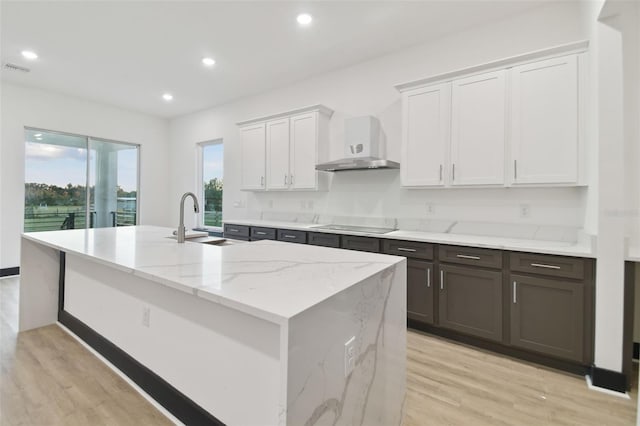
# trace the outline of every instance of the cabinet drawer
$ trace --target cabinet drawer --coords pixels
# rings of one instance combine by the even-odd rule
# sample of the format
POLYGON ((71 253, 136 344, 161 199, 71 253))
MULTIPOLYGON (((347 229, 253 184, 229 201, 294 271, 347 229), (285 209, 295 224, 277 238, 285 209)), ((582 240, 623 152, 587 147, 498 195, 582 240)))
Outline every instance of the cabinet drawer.
POLYGON ((584 279, 585 267, 585 259, 558 256, 523 253, 510 253, 510 270, 515 271, 524 272, 559 277, 578 279, 584 279))
POLYGON ((449 246, 441 245, 439 248, 439 261, 444 262, 469 265, 482 267, 495 268, 497 269, 502 268, 502 251, 496 250, 476 248, 457 246, 449 246))
POLYGON ((293 230, 279 229, 277 232, 277 240, 282 241, 299 243, 303 243, 303 244, 307 242, 307 233, 304 231, 293 230))
POLYGON ((402 256, 413 258, 429 260, 433 259, 433 245, 428 243, 414 242, 405 241, 383 240, 383 253, 402 256))
POLYGON ((347 235, 343 235, 342 238, 341 247, 347 249, 363 251, 372 252, 380 252, 380 240, 376 238, 355 236, 347 235))
POLYGON ((308 244, 327 247, 340 248, 340 235, 331 234, 325 233, 312 232, 308 232, 307 239, 308 237, 308 244))
POLYGON ((276 240, 276 230, 272 228, 256 227, 251 227, 251 241, 266 240, 276 240))
POLYGON ((229 224, 224 224, 224 236, 227 237, 233 238, 240 237, 237 239, 247 239, 249 236, 249 226, 229 224))

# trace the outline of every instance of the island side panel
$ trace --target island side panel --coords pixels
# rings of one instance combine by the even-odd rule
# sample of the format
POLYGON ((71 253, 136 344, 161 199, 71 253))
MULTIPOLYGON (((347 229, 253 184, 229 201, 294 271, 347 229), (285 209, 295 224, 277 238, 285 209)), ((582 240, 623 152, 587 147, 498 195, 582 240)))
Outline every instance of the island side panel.
POLYGON ((65 310, 80 320, 168 382, 222 422, 230 425, 251 424, 278 424, 280 326, 194 296, 73 255, 66 256, 65 310), (144 314, 148 308, 148 322, 144 314))
POLYGON ((22 237, 21 246, 21 264, 19 310, 19 331, 24 331, 52 324, 57 323, 60 256, 60 251, 35 242, 22 237))
POLYGON ((288 387, 287 392, 287 425, 347 425, 388 426, 401 424, 406 384, 406 259, 398 263, 296 316, 289 323, 288 387), (351 337, 355 337, 355 369, 345 378, 345 344, 351 337))

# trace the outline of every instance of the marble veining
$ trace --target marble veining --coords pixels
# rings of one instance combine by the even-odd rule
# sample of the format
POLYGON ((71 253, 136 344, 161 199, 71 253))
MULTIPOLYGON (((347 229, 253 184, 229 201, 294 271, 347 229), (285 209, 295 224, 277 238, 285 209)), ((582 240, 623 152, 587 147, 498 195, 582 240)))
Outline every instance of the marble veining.
POLYGON ((357 301, 347 309, 343 301, 325 301, 323 312, 304 312, 305 318, 294 318, 291 326, 290 347, 296 348, 307 339, 297 333, 298 327, 303 328, 305 323, 322 321, 330 327, 334 324, 329 316, 333 312, 352 312, 345 318, 337 318, 347 331, 345 337, 352 333, 356 336, 357 357, 355 370, 346 379, 343 374, 342 345, 331 345, 330 337, 321 332, 314 338, 329 346, 329 350, 299 354, 295 349, 288 354, 291 368, 307 371, 303 381, 290 380, 287 424, 297 424, 309 426, 326 425, 395 425, 401 423, 404 392, 404 349, 406 308, 404 303, 397 303, 406 297, 406 289, 403 284, 406 279, 406 270, 399 265, 348 289, 353 295, 345 294, 344 299, 357 301))
POLYGON ((342 250, 272 241, 262 241, 221 247, 190 242, 179 244, 167 237, 174 231, 170 228, 147 226, 26 233, 25 238, 61 250, 73 253, 132 274, 265 319, 279 323, 336 294, 356 283, 400 261, 397 257, 377 254, 342 250))

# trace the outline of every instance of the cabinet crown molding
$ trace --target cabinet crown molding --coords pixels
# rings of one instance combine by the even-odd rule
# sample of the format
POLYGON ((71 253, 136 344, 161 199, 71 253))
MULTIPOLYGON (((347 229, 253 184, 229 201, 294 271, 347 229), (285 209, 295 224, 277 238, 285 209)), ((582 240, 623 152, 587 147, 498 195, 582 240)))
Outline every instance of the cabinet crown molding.
POLYGON ((304 113, 316 111, 329 117, 333 114, 333 110, 326 106, 321 104, 315 104, 295 109, 273 114, 254 118, 242 121, 236 123, 237 126, 244 126, 257 123, 291 116, 304 113))
POLYGON ((578 53, 586 51, 589 45, 589 40, 583 40, 566 44, 543 49, 523 54, 497 60, 466 68, 456 70, 408 82, 398 84, 394 86, 399 92, 403 92, 436 83, 450 81, 456 78, 470 76, 474 74, 481 73, 524 64, 530 62, 561 56, 573 53, 578 53))

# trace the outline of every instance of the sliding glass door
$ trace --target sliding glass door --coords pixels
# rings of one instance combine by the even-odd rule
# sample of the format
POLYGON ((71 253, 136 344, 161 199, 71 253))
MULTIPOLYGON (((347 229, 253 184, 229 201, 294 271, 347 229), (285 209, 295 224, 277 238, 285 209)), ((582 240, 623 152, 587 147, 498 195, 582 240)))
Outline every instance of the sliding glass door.
POLYGON ((94 216, 93 223, 95 227, 109 227, 133 225, 137 224, 137 216, 138 146, 110 141, 89 138, 90 161, 89 174, 90 189, 89 204, 93 207, 92 212, 94 216))
POLYGON ((25 232, 133 225, 137 223, 138 200, 138 170, 139 146, 124 143, 35 129, 25 129, 25 205, 24 228, 25 232))

